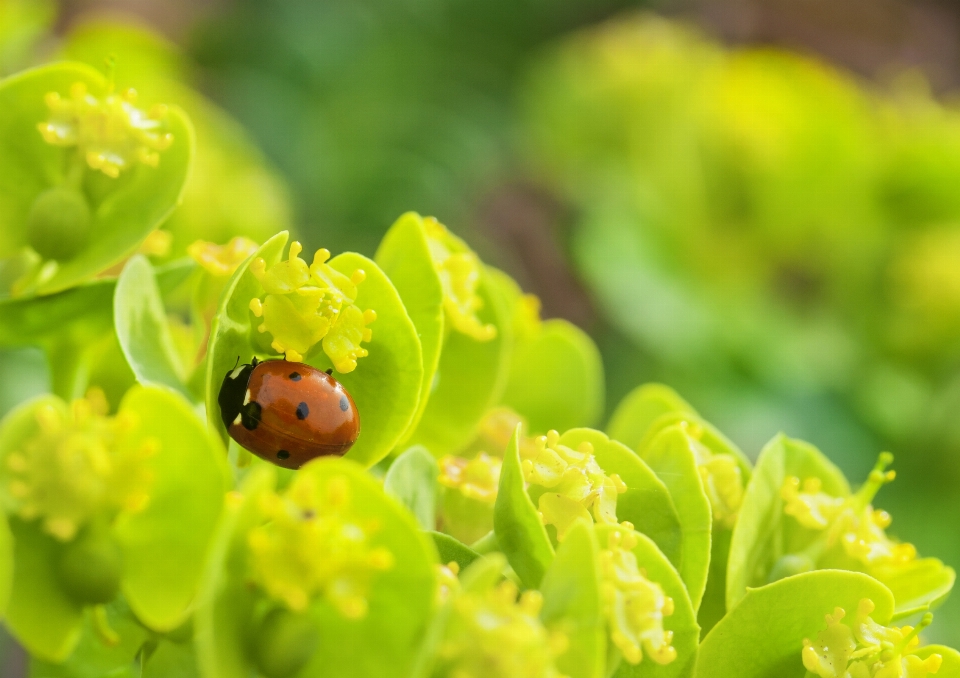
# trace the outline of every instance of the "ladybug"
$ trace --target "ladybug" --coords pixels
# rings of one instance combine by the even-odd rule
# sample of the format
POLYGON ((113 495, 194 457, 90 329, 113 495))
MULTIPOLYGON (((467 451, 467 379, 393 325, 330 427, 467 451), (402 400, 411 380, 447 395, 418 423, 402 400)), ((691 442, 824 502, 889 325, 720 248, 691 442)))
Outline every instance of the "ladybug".
POLYGON ((327 455, 342 455, 355 443, 360 431, 359 413, 350 394, 332 375, 332 369, 324 372, 306 364, 281 360, 259 361, 254 357, 251 363, 239 365, 225 375, 218 397, 222 420, 230 436, 239 444, 263 459, 285 468, 296 469, 316 457, 327 455))

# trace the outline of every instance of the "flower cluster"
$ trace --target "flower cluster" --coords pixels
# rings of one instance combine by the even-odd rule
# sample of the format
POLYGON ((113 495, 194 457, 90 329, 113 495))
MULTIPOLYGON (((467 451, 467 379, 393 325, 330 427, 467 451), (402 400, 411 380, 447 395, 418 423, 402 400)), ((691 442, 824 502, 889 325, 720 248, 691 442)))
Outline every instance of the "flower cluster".
POLYGON ((660 585, 648 579, 644 570, 640 569, 632 550, 637 544, 637 538, 630 524, 625 523, 626 531, 615 530, 609 534, 608 548, 600 551, 600 561, 605 611, 610 631, 610 639, 620 651, 626 661, 634 665, 640 663, 645 655, 658 664, 664 665, 673 661, 678 654, 672 644, 673 632, 663 628, 664 618, 674 613, 674 601, 664 593, 660 585))
POLYGON ((823 531, 826 539, 825 547, 829 548, 839 542, 848 556, 865 566, 898 565, 914 560, 918 554, 912 544, 895 542, 886 535, 885 529, 890 525, 892 518, 887 512, 873 509, 870 503, 881 487, 895 478, 895 471, 884 471, 894 458, 888 453, 883 453, 860 491, 847 497, 834 497, 821 490, 821 481, 817 478, 809 478, 802 482, 797 477, 788 477, 781 490, 785 513, 794 517, 799 524, 809 529, 823 531))
POLYGON ((305 610, 317 595, 325 597, 344 617, 354 619, 364 617, 368 608, 367 594, 372 578, 394 566, 393 554, 384 547, 372 547, 369 543, 370 536, 378 527, 375 522, 358 520, 351 515, 351 497, 346 479, 338 476, 331 479, 322 493, 311 476, 299 475, 284 495, 269 493, 262 498, 263 524, 250 532, 248 537, 253 579, 274 599, 296 612, 305 610))
POLYGON ((446 317, 454 329, 479 341, 488 341, 494 339, 497 334, 496 327, 491 324, 484 324, 479 318, 477 314, 484 304, 478 293, 481 277, 482 265, 479 258, 460 239, 453 235, 439 222, 433 217, 423 219, 431 256, 442 286, 444 298, 443 304, 446 317))
POLYGON ((120 511, 139 511, 147 505, 152 474, 144 462, 159 451, 159 445, 154 439, 135 445, 125 444, 124 438, 138 426, 135 415, 126 413, 113 417, 107 416, 107 403, 102 393, 92 392, 88 397, 60 407, 56 401, 43 402, 34 412, 36 432, 17 449, 7 454, 2 472, 5 481, 1 487, 6 508, 25 520, 41 519, 44 531, 61 541, 71 541, 82 527, 96 518, 110 519, 120 511))
POLYGON ((541 436, 536 439, 537 452, 533 457, 522 461, 524 479, 529 483, 550 490, 540 496, 538 507, 544 524, 555 526, 558 540, 562 541, 567 531, 578 518, 595 519, 597 523, 617 524, 616 508, 617 496, 628 489, 618 474, 607 475, 595 459, 592 445, 586 441, 576 450, 559 443, 560 437, 558 431, 551 431, 545 436, 541 436))
POLYGON ((225 277, 233 274, 237 267, 257 250, 257 243, 243 236, 236 236, 224 245, 219 245, 201 240, 194 241, 188 248, 187 252, 196 262, 212 275, 218 277, 225 277))
POLYGON ((77 147, 90 168, 114 178, 137 162, 153 167, 159 163, 159 153, 169 147, 174 137, 163 129, 167 108, 159 104, 146 113, 135 106, 137 95, 132 89, 119 94, 111 92, 101 99, 90 94, 85 84, 78 82, 71 87, 69 98, 63 98, 57 91, 46 94, 45 101, 50 110, 50 119, 37 125, 45 141, 52 145, 64 147, 77 147))
POLYGON ((440 459, 439 463, 440 469, 439 482, 446 487, 458 490, 466 497, 492 505, 496 500, 502 460, 482 452, 473 459, 469 459, 448 455, 440 459))
POLYGON ((525 591, 519 598, 517 586, 508 580, 498 585, 481 592, 463 591, 452 600, 452 613, 445 637, 438 651, 439 665, 433 675, 461 678, 564 678, 555 667, 555 659, 566 650, 568 643, 566 636, 546 629, 538 617, 544 600, 538 591, 525 591))
POLYGON ((267 293, 264 299, 253 298, 250 307, 255 316, 264 319, 257 329, 262 333, 269 332, 273 338, 271 347, 291 361, 299 362, 318 344, 322 343, 323 350, 340 373, 350 372, 356 368, 358 359, 369 354, 360 342, 371 342, 372 330, 367 326, 377 318, 374 310, 361 311, 354 303, 358 292, 357 286, 365 279, 365 272, 357 268, 349 278, 327 264, 331 252, 325 249, 318 249, 310 266, 299 255, 303 248, 298 241, 290 244, 288 259, 268 268, 262 257, 253 261, 249 268, 267 293))
POLYGON ((837 607, 832 614, 826 615, 827 628, 819 633, 815 641, 804 639, 802 658, 805 668, 820 678, 924 678, 937 673, 942 663, 942 656, 934 653, 922 659, 915 654, 919 644, 918 633, 932 621, 932 615, 926 614, 917 627, 885 627, 877 623, 869 616, 876 607, 870 599, 862 599, 850 625, 844 624, 845 610, 837 607))
MULTIPOLYGON (((712 508, 714 522, 727 529, 732 529, 736 522, 745 492, 742 472, 736 458, 728 454, 716 454, 704 445, 693 445, 694 455, 704 488, 712 508)), ((684 429, 695 439, 699 440, 702 435, 702 428, 696 424, 685 423, 684 429)))

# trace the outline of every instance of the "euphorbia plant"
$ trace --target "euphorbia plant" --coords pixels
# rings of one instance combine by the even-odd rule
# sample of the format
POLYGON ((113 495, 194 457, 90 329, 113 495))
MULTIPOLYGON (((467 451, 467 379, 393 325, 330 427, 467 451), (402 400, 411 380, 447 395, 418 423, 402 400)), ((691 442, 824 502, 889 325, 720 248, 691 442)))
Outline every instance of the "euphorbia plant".
POLYGON ((41 345, 51 365, 56 393, 25 402, 0 421, 0 604, 7 630, 31 653, 33 676, 376 677, 419 678, 798 677, 960 676, 960 654, 919 640, 954 581, 954 570, 885 534, 891 517, 871 506, 878 489, 891 478, 887 454, 857 492, 819 450, 779 435, 762 451, 756 465, 668 386, 646 384, 624 398, 605 430, 596 429, 604 385, 599 353, 587 335, 563 320, 541 320, 538 302, 435 219, 405 213, 388 231, 374 257, 318 250, 308 255, 284 230, 265 241, 194 242, 186 259, 156 266, 142 244, 176 202, 190 160, 190 124, 173 107, 148 116, 87 67, 60 63, 0 82, 0 169, 7 273, 0 345, 41 345), (240 448, 224 428, 217 398, 225 378, 253 359, 298 362, 331 372, 357 403, 361 433, 344 458, 316 458, 297 470, 280 469, 240 448))

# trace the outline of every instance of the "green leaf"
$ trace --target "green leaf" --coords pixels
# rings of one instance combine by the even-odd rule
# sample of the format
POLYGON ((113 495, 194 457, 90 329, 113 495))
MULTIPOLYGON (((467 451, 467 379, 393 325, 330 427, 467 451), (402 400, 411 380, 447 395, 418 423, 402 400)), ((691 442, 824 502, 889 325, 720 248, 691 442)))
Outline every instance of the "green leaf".
POLYGON ((868 598, 877 606, 871 616, 876 622, 887 625, 894 610, 894 599, 889 590, 878 581, 864 574, 837 570, 818 570, 785 578, 772 584, 749 590, 740 601, 708 634, 701 645, 697 676, 703 678, 800 678, 806 674, 801 659, 804 638, 813 639, 826 627, 825 616, 839 607, 853 615, 861 599, 868 598))
MULTIPOLYGON (((113 303, 117 279, 97 279, 58 293, 37 298, 21 299, 8 299, 0 301, 0 317, 4 318, 0 326, 0 346, 19 346, 50 342, 61 338, 65 332, 70 334, 79 345, 93 341, 112 329, 113 319, 113 303)), ((162 294, 167 294, 184 282, 195 268, 195 263, 188 258, 155 268, 156 282, 162 294)))
POLYGON ((190 394, 183 382, 183 369, 170 330, 164 306, 151 264, 143 255, 136 255, 127 262, 117 282, 113 301, 114 321, 117 336, 126 359, 140 383, 145 385, 158 384, 174 389, 189 398, 190 394))
POLYGON ((609 438, 602 432, 591 429, 582 428, 567 431, 560 438, 560 443, 576 450, 584 441, 592 444, 597 462, 607 475, 617 473, 628 487, 627 491, 617 497, 617 520, 631 522, 637 530, 651 538, 672 563, 680 563, 682 555, 682 531, 680 518, 666 485, 642 459, 620 442, 609 438))
POLYGON ((224 449, 183 398, 163 388, 137 386, 130 390, 121 403, 120 416, 133 414, 140 423, 121 443, 135 448, 147 440, 157 440, 160 451, 147 461, 154 478, 149 489, 150 500, 145 509, 135 513, 122 513, 114 530, 124 555, 124 574, 122 588, 132 610, 143 623, 158 631, 171 631, 183 622, 197 596, 205 562, 223 506, 223 495, 228 486, 229 476, 224 449))
POLYGON ((741 470, 744 486, 748 483, 752 472, 752 465, 744 453, 715 427, 694 413, 677 411, 665 413, 653 421, 648 428, 646 433, 636 449, 642 449, 663 430, 669 427, 677 425, 685 425, 688 434, 704 446, 714 454, 726 454, 732 456, 736 459, 741 470))
MULTIPOLYGON (((383 459, 400 441, 417 411, 423 368, 420 344, 416 330, 396 290, 384 272, 370 259, 356 253, 345 253, 331 259, 330 266, 348 276, 358 268, 366 271, 366 279, 358 288, 356 303, 362 309, 376 309, 377 319, 373 325, 373 339, 367 345, 370 355, 361 359, 353 372, 338 375, 338 379, 352 395, 361 417, 361 433, 355 444, 347 453, 347 457, 368 467, 383 459)), ((331 366, 324 353, 309 361, 321 370, 331 366)))
POLYGON ((652 423, 665 413, 683 413, 696 414, 696 410, 672 389, 666 385, 655 383, 650 383, 639 386, 625 396, 617 406, 607 426, 607 433, 613 438, 620 441, 632 449, 637 450, 652 423))
POLYGON ((436 459, 423 446, 414 446, 399 455, 390 466, 384 479, 384 491, 395 498, 410 510, 424 530, 434 530, 436 526, 436 509, 439 469, 436 459))
POLYGON ((956 575, 954 569, 945 565, 938 558, 922 558, 897 566, 870 569, 868 573, 876 578, 890 589, 897 603, 894 620, 902 619, 927 609, 934 609, 944 602, 950 593, 955 581, 956 575))
POLYGON ((546 628, 565 634, 569 644, 565 653, 558 658, 557 667, 563 674, 572 678, 598 678, 604 675, 606 655, 606 636, 603 614, 603 603, 600 585, 599 560, 597 541, 591 524, 579 520, 568 532, 543 578, 540 589, 545 601, 540 616, 546 628))
POLYGON ((422 217, 414 212, 408 212, 400 217, 385 234, 376 252, 375 260, 388 276, 397 290, 410 317, 416 328, 421 345, 423 368, 418 408, 410 424, 409 434, 416 429, 426 408, 441 354, 444 334, 443 290, 431 257, 422 217))
POLYGON ((201 587, 205 594, 198 606, 194 619, 198 663, 205 678, 248 676, 251 672, 249 659, 243 648, 248 641, 249 621, 253 613, 256 595, 254 589, 247 585, 246 538, 249 530, 257 525, 261 517, 259 502, 266 493, 274 489, 277 479, 277 468, 264 464, 252 468, 243 480, 238 492, 228 495, 225 512, 213 544, 201 587))
MULTIPOLYGON (((360 360, 355 371, 336 376, 354 399, 360 414, 361 430, 358 440, 347 453, 348 457, 369 467, 385 457, 402 437, 417 409, 422 373, 422 358, 416 330, 405 310, 396 290, 386 276, 372 260, 354 253, 344 253, 329 261, 329 265, 349 276, 357 269, 364 269, 367 278, 358 286, 357 306, 376 311, 372 341, 364 344, 370 354, 360 360)), ((221 421, 217 397, 225 375, 234 367, 238 358, 244 364, 256 355, 260 358, 278 357, 253 342, 260 322, 249 310, 249 301, 264 294, 261 285, 249 270, 250 262, 261 256, 269 267, 281 260, 288 233, 282 232, 269 240, 237 270, 225 289, 218 312, 213 321, 208 351, 206 400, 208 421, 226 441, 226 432, 221 421)), ((322 370, 332 366, 325 353, 318 353, 305 359, 306 363, 322 370)))
POLYGON ((526 491, 519 455, 519 439, 522 427, 518 425, 504 453, 494 513, 494 531, 501 550, 526 588, 538 588, 542 579, 554 557, 553 547, 537 510, 526 491))
POLYGON ((789 534, 801 532, 795 520, 784 515, 781 492, 786 476, 796 476, 800 478, 817 477, 822 481, 824 491, 835 496, 849 494, 849 485, 841 472, 814 447, 806 443, 778 435, 768 443, 760 453, 751 481, 746 490, 738 521, 733 533, 727 577, 727 608, 731 609, 746 592, 747 588, 763 585, 777 560, 786 553, 801 549, 806 544, 798 544, 796 549, 784 550, 801 535, 791 539, 789 534))
POLYGON ((598 349, 588 335, 568 321, 557 319, 543 322, 534 338, 518 341, 513 353, 509 378, 502 402, 520 414, 528 421, 531 433, 543 434, 552 429, 562 431, 576 427, 594 425, 598 420, 603 408, 603 367, 598 349))
MULTIPOLYGON (((186 181, 194 146, 193 130, 188 119, 178 108, 170 106, 166 121, 173 138, 172 145, 160 154, 160 163, 154 168, 141 163, 114 181, 86 170, 83 191, 91 205, 92 221, 89 240, 76 255, 60 263, 53 275, 39 284, 35 293, 47 294, 71 287, 131 255, 148 234, 162 223, 176 206, 186 181)), ((48 119, 50 113, 43 97, 54 91, 66 96, 74 83, 82 82, 93 96, 103 97, 109 85, 100 73, 82 64, 63 62, 23 72, 0 82, 0 110, 5 111, 0 123, 0 220, 6 228, 0 247, 0 257, 8 257, 28 243, 27 215, 39 193, 64 182, 68 155, 76 152, 47 144, 37 129, 38 124, 48 119)))
POLYGON ((14 541, 14 573, 10 598, 6 613, 6 625, 17 640, 34 656, 53 662, 62 662, 72 653, 80 638, 84 620, 83 608, 68 597, 59 584, 54 569, 60 546, 58 542, 41 530, 38 522, 26 523, 12 516, 10 525, 14 541))
POLYGON ((192 643, 177 643, 161 640, 155 649, 144 663, 142 674, 137 678, 199 678, 200 674, 195 650, 192 643))
MULTIPOLYGON (((314 460, 298 471, 298 477, 311 476, 320 495, 325 497, 327 484, 334 478, 345 478, 350 491, 350 510, 363 525, 371 521, 378 527, 368 535, 370 548, 384 547, 393 554, 394 566, 372 577, 366 616, 360 619, 346 619, 320 597, 312 603, 308 612, 318 625, 321 642, 308 664, 296 675, 300 678, 320 675, 341 678, 365 678, 369 676, 407 678, 434 607, 436 551, 428 535, 419 530, 411 514, 386 495, 378 483, 357 464, 345 459, 327 457, 314 460)), ((197 613, 198 656, 205 678, 249 676, 253 669, 248 658, 249 632, 254 608, 263 598, 248 582, 246 533, 257 523, 259 493, 268 488, 276 474, 272 467, 260 466, 242 506, 232 510, 218 544, 217 561, 212 563, 208 589, 210 597, 197 613)))
POLYGON ((4 513, 0 513, 0 620, 4 616, 11 594, 14 569, 14 552, 15 548, 13 537, 7 517, 4 513))
POLYGON ((94 629, 92 610, 86 609, 82 635, 75 649, 63 663, 51 663, 35 658, 31 661, 30 678, 141 678, 139 663, 135 659, 142 646, 150 637, 150 633, 134 619, 121 597, 104 608, 106 623, 120 640, 116 645, 107 645, 94 629))
POLYGON ((457 562, 460 567, 462 572, 481 556, 480 554, 451 536, 444 533, 433 531, 428 531, 428 533, 433 539, 439 555, 439 561, 444 564, 448 564, 452 561, 457 562))
MULTIPOLYGON (((613 675, 617 678, 684 678, 692 675, 697 662, 700 631, 696 618, 696 614, 685 585, 677 571, 657 547, 655 543, 643 534, 637 533, 638 542, 633 551, 639 567, 645 572, 648 579, 660 585, 666 595, 674 600, 674 613, 663 618, 664 630, 672 631, 674 635, 672 643, 677 652, 677 659, 666 665, 659 665, 647 659, 635 666, 623 661, 613 675)), ((598 542, 601 550, 605 547, 612 532, 625 529, 617 526, 597 525, 596 530, 598 542)))
POLYGON ((484 268, 478 291, 483 307, 477 314, 481 321, 495 326, 498 334, 493 340, 481 342, 455 330, 447 329, 438 366, 431 387, 430 396, 419 425, 410 438, 411 442, 424 445, 437 457, 456 452, 473 440, 483 415, 500 401, 508 376, 510 352, 512 344, 512 327, 505 301, 497 285, 491 282, 489 269, 484 268))
POLYGON ((640 455, 657 474, 669 491, 679 518, 682 534, 681 559, 677 568, 688 588, 694 609, 698 609, 704 593, 709 569, 712 534, 712 509, 704 490, 693 447, 699 443, 691 438, 681 426, 674 426, 664 430, 651 441, 648 446, 640 451, 640 455))

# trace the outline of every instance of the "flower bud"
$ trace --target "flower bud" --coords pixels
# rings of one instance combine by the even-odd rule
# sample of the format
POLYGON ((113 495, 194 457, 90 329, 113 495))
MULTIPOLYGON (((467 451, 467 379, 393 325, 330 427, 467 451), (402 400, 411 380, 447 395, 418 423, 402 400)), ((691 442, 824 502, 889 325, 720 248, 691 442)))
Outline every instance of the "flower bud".
POLYGON ((119 546, 107 531, 101 527, 88 530, 63 547, 56 564, 57 580, 67 594, 76 602, 82 605, 92 605, 105 604, 113 600, 118 593, 123 570, 122 554, 119 546))
POLYGON ((46 190, 38 195, 31 206, 27 219, 28 242, 32 248, 46 260, 64 261, 73 257, 86 246, 90 234, 92 221, 91 211, 86 199, 79 190, 65 187, 55 187, 46 190))
POLYGON ((319 644, 319 629, 308 613, 297 613, 281 607, 273 609, 267 613, 256 627, 249 644, 255 664, 265 678, 287 678, 296 674, 309 663, 319 644))

